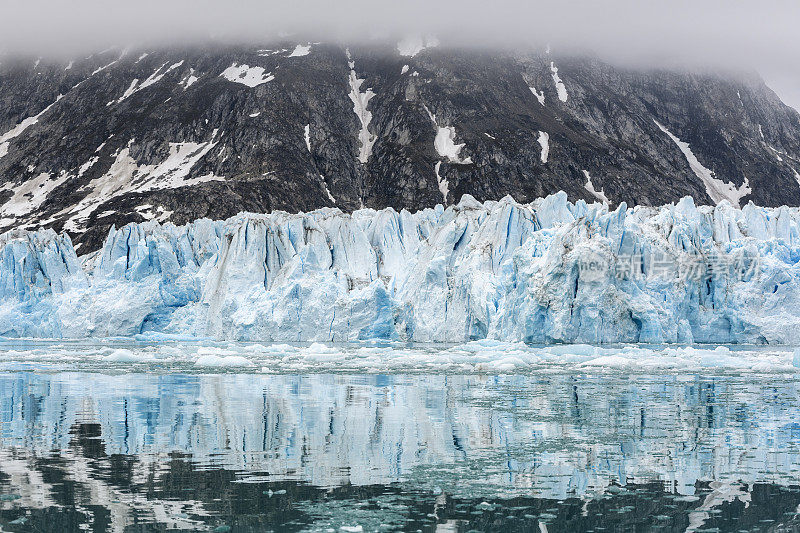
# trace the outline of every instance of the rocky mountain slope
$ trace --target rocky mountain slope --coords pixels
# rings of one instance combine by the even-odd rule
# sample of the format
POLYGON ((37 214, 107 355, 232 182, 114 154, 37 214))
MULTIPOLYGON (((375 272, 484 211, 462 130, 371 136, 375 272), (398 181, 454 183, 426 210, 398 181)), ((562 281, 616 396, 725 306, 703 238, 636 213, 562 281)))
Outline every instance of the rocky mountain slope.
POLYGON ((570 199, 657 206, 690 195, 700 204, 800 205, 800 115, 781 101, 758 77, 622 68, 584 57, 564 57, 547 52, 516 53, 450 49, 412 40, 396 44, 346 47, 328 44, 285 42, 268 46, 152 50, 114 49, 71 61, 0 56, 0 229, 48 227, 69 232, 82 254, 100 247, 111 226, 154 219, 182 224, 203 217, 222 219, 240 212, 307 211, 326 206, 349 211, 364 207, 418 210, 438 203, 455 204, 466 192, 480 201, 511 195, 521 203, 564 189, 570 199))

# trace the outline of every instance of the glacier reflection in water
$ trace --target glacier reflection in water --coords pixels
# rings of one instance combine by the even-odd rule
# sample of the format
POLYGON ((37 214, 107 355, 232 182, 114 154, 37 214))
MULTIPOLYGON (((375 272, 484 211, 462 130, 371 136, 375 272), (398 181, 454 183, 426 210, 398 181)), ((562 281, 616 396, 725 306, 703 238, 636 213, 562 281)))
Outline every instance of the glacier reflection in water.
MULTIPOLYGON (((358 489, 357 500, 413 494, 429 495, 432 509, 442 497, 472 499, 493 508, 499 499, 526 498, 551 502, 529 516, 534 524, 559 516, 558 507, 570 502, 584 505, 626 492, 625 487, 656 487, 660 498, 670 495, 668 509, 678 509, 689 528, 711 521, 714 506, 735 504, 745 510, 767 491, 792 490, 800 479, 799 381, 794 377, 665 375, 647 376, 561 374, 516 376, 400 375, 127 374, 18 372, 0 374, 0 488, 6 499, 0 502, 0 524, 8 525, 8 509, 103 508, 109 524, 159 523, 188 529, 221 514, 219 500, 248 489, 261 499, 293 493, 298 498, 288 507, 317 517, 304 524, 334 525, 315 496, 297 496, 300 489, 328 494, 358 489), (192 492, 210 483, 217 488, 203 495, 192 492), (74 497, 63 499, 67 482, 74 497), (186 486, 175 489, 176 478, 186 486)), ((384 523, 396 502, 378 506, 384 523)), ((795 493, 787 510, 795 511, 800 497, 795 493)), ((286 523, 299 519, 284 509, 286 523)), ((260 526, 277 524, 262 516, 260 526)))

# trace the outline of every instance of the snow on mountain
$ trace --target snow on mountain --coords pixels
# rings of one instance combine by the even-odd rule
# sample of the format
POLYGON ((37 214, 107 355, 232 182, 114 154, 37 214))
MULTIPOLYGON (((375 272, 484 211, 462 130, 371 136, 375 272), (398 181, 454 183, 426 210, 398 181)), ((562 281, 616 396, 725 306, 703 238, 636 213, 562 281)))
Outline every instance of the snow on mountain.
POLYGON ((369 131, 369 127, 372 116, 372 112, 367 109, 369 102, 375 95, 371 88, 368 88, 362 92, 361 87, 365 80, 358 77, 355 70, 355 64, 352 60, 348 49, 347 55, 350 71, 348 79, 350 90, 349 96, 353 104, 353 111, 356 115, 361 126, 358 136, 360 145, 359 154, 359 161, 364 164, 368 161, 372 151, 372 147, 376 140, 376 136, 369 131))
POLYGON ((568 95, 566 87, 558 73, 558 69, 555 65, 555 63, 551 61, 550 66, 553 82, 556 88, 557 94, 560 101, 566 102, 568 98, 568 95))
POLYGON ((60 337, 110 336, 157 332, 242 340, 287 341, 343 341, 374 338, 456 342, 485 338, 532 342, 649 342, 800 343, 800 310, 794 304, 800 297, 800 208, 762 208, 749 204, 740 210, 727 203, 697 207, 690 197, 662 207, 620 207, 610 212, 605 204, 568 203, 566 193, 560 193, 522 205, 508 198, 480 203, 467 195, 456 205, 425 209, 417 212, 363 209, 348 215, 330 207, 307 213, 240 214, 225 221, 200 220, 182 227, 152 221, 111 230, 100 252, 79 259, 68 236, 51 231, 11 231, 0 237, 0 335, 60 337))
POLYGON ((731 204, 800 205, 800 115, 785 106, 755 75, 621 68, 594 58, 526 50, 500 51, 432 47, 435 39, 412 39, 399 51, 393 42, 348 45, 291 40, 267 41, 251 46, 110 50, 68 59, 5 56, 0 68, 0 206, 0 232, 14 228, 66 230, 83 253, 98 250, 111 227, 157 219, 182 225, 202 217, 225 219, 242 212, 306 212, 334 205, 347 213, 365 207, 415 211, 441 203, 457 203, 467 193, 482 202, 510 195, 524 203, 563 190, 571 201, 596 202, 598 190, 615 205, 663 205, 691 195, 699 206, 727 199, 731 204), (592 193, 582 169, 592 171, 592 193), (677 142, 655 124, 665 125, 677 142))
POLYGON ((266 72, 264 68, 256 66, 251 67, 245 64, 241 65, 234 63, 219 75, 233 82, 242 84, 252 88, 270 81, 274 79, 273 73, 266 72))
POLYGON ((707 194, 718 204, 724 200, 738 207, 742 198, 751 192, 748 179, 739 187, 732 183, 727 183, 717 178, 713 172, 701 164, 691 149, 688 143, 682 141, 668 130, 659 122, 654 120, 655 124, 676 144, 685 157, 692 171, 701 179, 705 186, 707 194))

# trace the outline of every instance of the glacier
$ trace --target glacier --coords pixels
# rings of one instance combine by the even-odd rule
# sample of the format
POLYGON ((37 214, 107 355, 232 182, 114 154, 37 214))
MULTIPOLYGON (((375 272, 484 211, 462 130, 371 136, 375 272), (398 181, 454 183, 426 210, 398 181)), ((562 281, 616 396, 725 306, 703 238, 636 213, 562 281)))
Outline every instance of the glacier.
POLYGON ((80 257, 66 232, 15 229, 0 236, 0 337, 80 338, 166 334, 243 341, 308 342, 345 342, 369 339, 456 343, 485 339, 531 343, 671 343, 800 344, 800 212, 799 208, 732 207, 726 200, 715 206, 696 206, 691 197, 660 207, 620 205, 612 211, 604 204, 571 203, 563 192, 522 205, 509 198, 481 203, 465 194, 457 205, 409 211, 361 209, 350 214, 331 207, 307 213, 240 214, 224 221, 201 219, 183 226, 151 221, 111 229, 101 250, 80 257), (684 265, 702 265, 701 276, 687 276, 684 265), (684 275, 665 275, 659 265, 684 269, 684 275), (721 265, 745 265, 741 272, 717 268, 721 265))

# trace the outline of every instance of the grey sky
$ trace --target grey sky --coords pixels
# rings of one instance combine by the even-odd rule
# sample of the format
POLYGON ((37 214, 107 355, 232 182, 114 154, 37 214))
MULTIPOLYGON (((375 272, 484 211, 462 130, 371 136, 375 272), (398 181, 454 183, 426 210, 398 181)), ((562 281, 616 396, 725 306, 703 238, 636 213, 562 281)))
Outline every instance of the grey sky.
POLYGON ((108 46, 145 42, 191 42, 214 38, 237 41, 266 40, 283 32, 317 40, 367 40, 411 33, 435 34, 443 43, 464 46, 530 47, 549 43, 557 51, 589 50, 609 59, 644 64, 708 65, 729 68, 758 70, 785 101, 800 109, 800 0, 594 0, 390 0, 261 0, 0 0, 0 48, 9 51, 23 51, 41 54, 75 54, 108 46))

